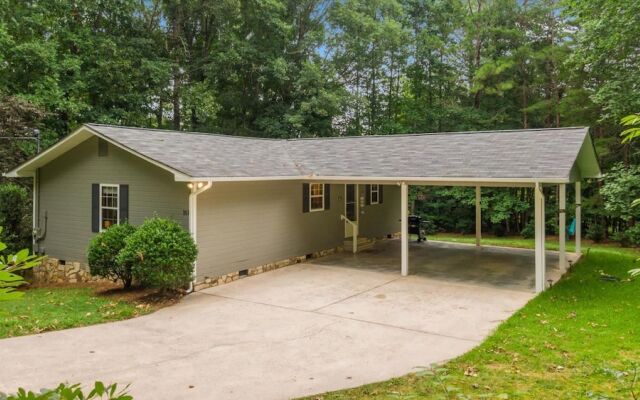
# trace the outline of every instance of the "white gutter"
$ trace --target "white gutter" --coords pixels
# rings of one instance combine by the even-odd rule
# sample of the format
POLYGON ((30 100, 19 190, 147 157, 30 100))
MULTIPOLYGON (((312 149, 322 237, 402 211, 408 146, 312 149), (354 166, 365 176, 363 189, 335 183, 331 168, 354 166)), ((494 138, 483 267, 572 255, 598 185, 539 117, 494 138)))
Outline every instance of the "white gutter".
POLYGON ((459 186, 463 185, 474 186, 480 185, 485 186, 529 186, 534 187, 536 182, 543 182, 549 184, 571 183, 571 178, 485 178, 463 177, 413 177, 369 176, 330 176, 308 175, 301 175, 299 176, 279 176, 257 177, 193 177, 183 180, 185 178, 176 178, 176 181, 199 182, 197 181, 226 182, 243 182, 276 181, 324 182, 337 183, 370 183, 393 184, 404 181, 408 184, 415 185, 434 185, 459 186))
MULTIPOLYGON (((189 200, 189 232, 197 246, 197 196, 202 193, 211 188, 213 184, 211 180, 206 182, 195 182, 188 185, 190 189, 189 200)), ((193 279, 190 283, 187 293, 193 292, 197 275, 197 260, 194 263, 193 279)))

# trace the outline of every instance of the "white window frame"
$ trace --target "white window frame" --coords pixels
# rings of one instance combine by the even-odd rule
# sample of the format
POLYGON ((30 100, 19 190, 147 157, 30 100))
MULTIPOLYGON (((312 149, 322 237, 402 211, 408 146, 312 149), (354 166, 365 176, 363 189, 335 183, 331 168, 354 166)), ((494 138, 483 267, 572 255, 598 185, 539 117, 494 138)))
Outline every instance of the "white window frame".
POLYGON ((376 184, 371 184, 370 187, 370 191, 369 196, 370 194, 369 203, 372 205, 379 204, 380 196, 380 185, 376 184), (374 192, 376 196, 376 200, 374 202, 373 198, 374 192))
POLYGON ((310 183, 309 186, 309 211, 311 212, 324 211, 325 209, 325 201, 324 197, 325 193, 325 184, 314 183, 310 183), (315 198, 321 198, 321 200, 322 206, 318 208, 314 208, 313 205, 313 201, 311 201, 315 198), (321 191, 320 195, 315 194, 317 195, 312 194, 313 192, 313 187, 314 185, 318 185, 321 187, 321 191))
POLYGON ((116 184, 100 184, 99 195, 99 229, 101 233, 105 230, 103 227, 103 209, 110 209, 116 211, 116 220, 117 220, 116 224, 120 224, 120 215, 119 211, 120 205, 120 185, 116 184), (107 206, 103 206, 102 202, 103 190, 104 187, 116 188, 116 206, 114 207, 107 206))

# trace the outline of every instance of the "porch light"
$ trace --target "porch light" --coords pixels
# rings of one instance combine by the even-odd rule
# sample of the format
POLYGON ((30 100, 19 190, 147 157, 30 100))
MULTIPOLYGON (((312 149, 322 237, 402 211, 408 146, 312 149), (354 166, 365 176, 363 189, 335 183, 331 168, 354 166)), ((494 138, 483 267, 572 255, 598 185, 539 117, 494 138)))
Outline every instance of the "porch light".
POLYGON ((189 189, 193 189, 193 184, 192 183, 188 183, 187 186, 189 189))

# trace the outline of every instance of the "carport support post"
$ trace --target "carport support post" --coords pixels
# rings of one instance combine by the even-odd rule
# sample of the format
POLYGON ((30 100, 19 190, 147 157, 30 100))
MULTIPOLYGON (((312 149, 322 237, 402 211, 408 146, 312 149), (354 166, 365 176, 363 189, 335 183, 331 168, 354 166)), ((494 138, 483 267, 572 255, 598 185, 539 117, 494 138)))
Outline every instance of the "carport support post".
POLYGON ((581 256, 581 182, 576 180, 575 185, 575 253, 581 256))
POLYGON ((545 224, 544 195, 542 186, 540 183, 536 183, 534 191, 535 191, 534 199, 535 205, 535 288, 536 294, 545 290, 545 274, 546 270, 545 261, 545 224))
POLYGON ((409 263, 408 259, 409 255, 408 246, 409 242, 408 225, 408 187, 406 183, 402 181, 400 193, 401 199, 401 276, 408 276, 409 267, 409 263))
POLYGON ((558 216, 559 222, 559 268, 562 273, 566 272, 566 184, 559 184, 558 189, 558 196, 559 206, 558 204, 559 212, 558 216))
POLYGON ((476 196, 475 213, 476 211, 475 220, 476 246, 479 247, 481 243, 481 187, 476 185, 476 196))

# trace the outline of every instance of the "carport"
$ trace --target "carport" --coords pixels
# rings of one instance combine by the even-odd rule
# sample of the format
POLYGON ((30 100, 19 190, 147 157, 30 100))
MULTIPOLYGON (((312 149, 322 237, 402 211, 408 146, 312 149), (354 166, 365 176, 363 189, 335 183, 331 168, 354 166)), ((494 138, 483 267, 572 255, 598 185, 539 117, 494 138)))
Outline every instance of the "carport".
MULTIPOLYGON (((399 268, 402 276, 408 276, 412 266, 408 227, 409 205, 409 187, 414 186, 457 186, 476 187, 476 247, 481 249, 481 192, 483 187, 521 187, 532 188, 534 192, 535 244, 533 255, 535 292, 542 292, 547 284, 547 257, 545 249, 545 193, 556 189, 558 198, 559 248, 556 257, 559 275, 567 270, 566 223, 567 185, 575 185, 575 218, 576 222, 575 243, 575 256, 579 257, 581 253, 581 180, 601 177, 594 146, 587 128, 558 128, 525 130, 382 136, 350 140, 299 141, 306 146, 313 142, 314 148, 306 164, 319 175, 311 182, 325 182, 343 184, 396 185, 400 187, 400 235, 399 268), (375 162, 366 156, 375 153, 373 147, 380 149, 380 159, 375 162), (354 171, 354 176, 344 176, 346 171, 354 171)), ((354 238, 357 238, 357 225, 343 214, 342 219, 354 228, 354 238)))
MULTIPOLYGON (((409 257, 411 261, 410 275, 444 283, 469 284, 491 288, 531 292, 535 290, 535 276, 533 266, 535 262, 535 251, 530 249, 509 248, 433 241, 419 242, 411 240, 409 244, 409 257)), ((312 261, 316 265, 329 266, 381 272, 397 272, 400 266, 400 251, 401 243, 399 239, 376 241, 373 245, 354 253, 348 252, 337 253, 312 261)), ((548 283, 554 283, 560 278, 563 272, 560 268, 559 252, 547 251, 545 255, 545 276, 548 283)), ((577 258, 574 254, 567 254, 567 259, 571 262, 577 258)))

